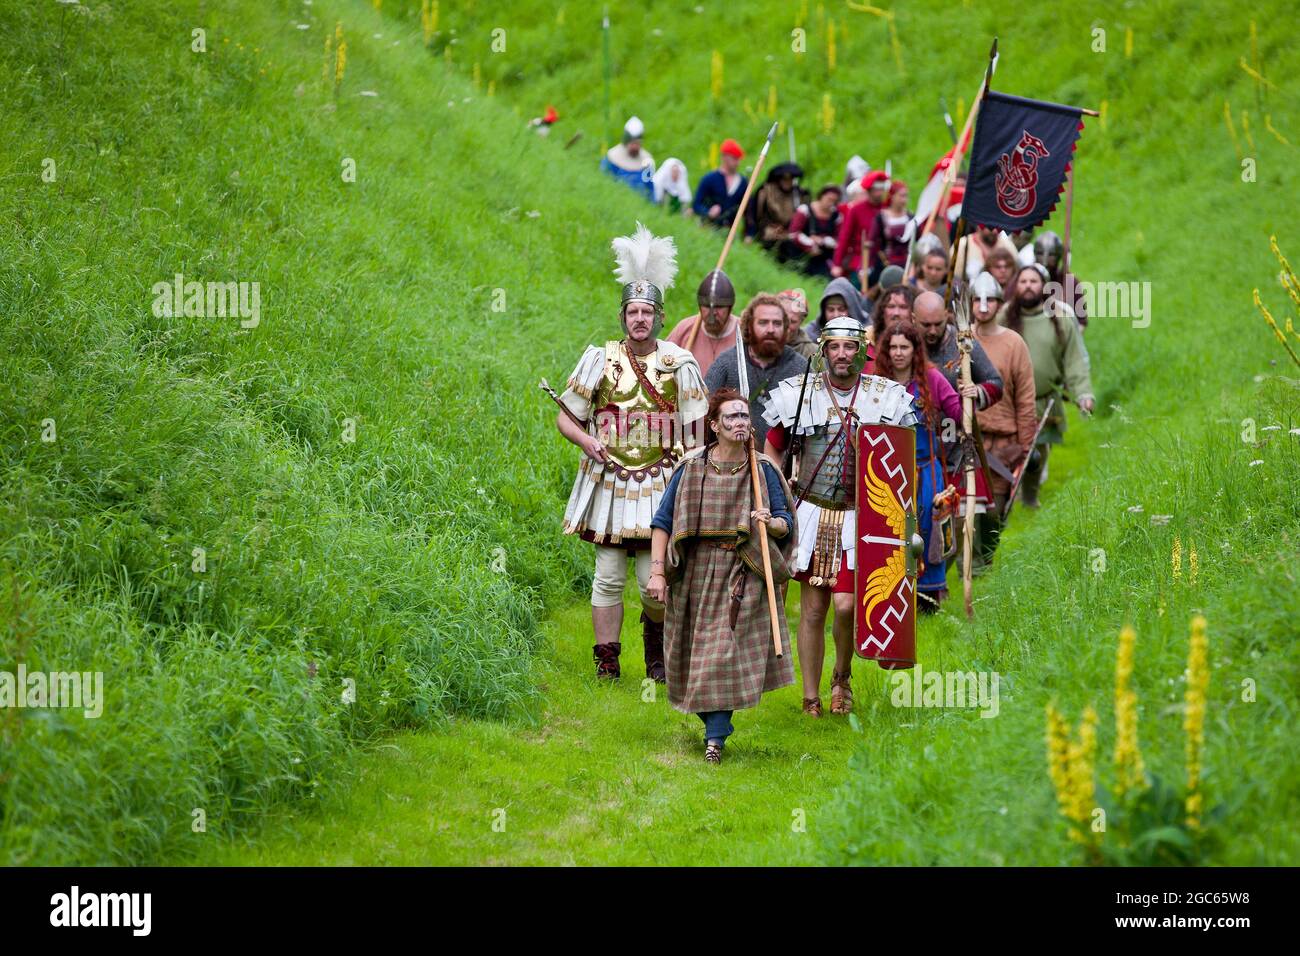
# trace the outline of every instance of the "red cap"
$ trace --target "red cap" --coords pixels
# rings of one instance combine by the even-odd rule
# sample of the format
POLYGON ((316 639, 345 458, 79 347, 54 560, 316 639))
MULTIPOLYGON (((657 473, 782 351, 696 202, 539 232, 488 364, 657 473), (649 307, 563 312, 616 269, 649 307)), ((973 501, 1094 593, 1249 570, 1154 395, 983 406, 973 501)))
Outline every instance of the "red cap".
POLYGON ((737 159, 743 158, 744 152, 738 143, 733 139, 728 138, 721 143, 720 152, 724 154, 733 156, 737 159))
POLYGON ((864 190, 869 191, 876 183, 888 182, 888 176, 883 170, 875 170, 866 174, 862 180, 862 186, 864 190))
POLYGON ((548 105, 543 118, 543 122, 550 124, 555 122, 559 119, 559 114, 552 105, 548 105))

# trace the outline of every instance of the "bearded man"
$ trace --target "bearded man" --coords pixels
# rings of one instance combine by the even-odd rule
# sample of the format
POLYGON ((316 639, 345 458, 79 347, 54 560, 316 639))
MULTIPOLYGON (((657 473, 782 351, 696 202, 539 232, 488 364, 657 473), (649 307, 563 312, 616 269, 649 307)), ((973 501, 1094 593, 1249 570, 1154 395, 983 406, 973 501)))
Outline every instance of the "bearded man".
POLYGON ((649 595, 651 523, 673 470, 685 451, 700 443, 707 398, 697 362, 689 352, 657 337, 663 319, 663 294, 676 276, 676 249, 671 237, 654 237, 640 222, 634 236, 615 238, 616 276, 623 285, 620 317, 625 337, 585 349, 560 400, 567 410, 556 419, 559 432, 584 453, 564 516, 564 532, 594 543, 596 555, 591 602, 598 678, 613 679, 620 677, 621 630, 628 557, 635 558, 641 598, 646 677, 664 682, 663 634, 664 604, 649 595))
POLYGON ((799 628, 797 642, 803 685, 803 713, 821 717, 820 683, 825 657, 825 622, 832 603, 835 658, 831 684, 831 712, 842 716, 852 712, 851 673, 855 608, 854 573, 856 566, 856 431, 859 424, 880 423, 914 427, 918 420, 907 388, 882 376, 859 373, 865 350, 865 329, 856 319, 841 315, 826 322, 820 338, 822 371, 803 373, 780 382, 767 401, 764 416, 768 429, 765 454, 776 462, 791 456, 796 521, 800 530, 793 563, 794 578, 801 583, 799 628))
POLYGON ((668 341, 683 348, 688 348, 700 366, 701 374, 706 374, 713 363, 721 353, 734 346, 737 319, 732 315, 736 296, 734 287, 727 275, 721 269, 713 269, 701 282, 697 291, 698 313, 684 319, 675 326, 668 336, 668 341), (694 332, 696 324, 702 322, 698 332, 694 332))
POLYGON ((1090 375, 1090 362, 1079 325, 1065 305, 1045 295, 1044 288, 1050 275, 1043 265, 1035 263, 1019 269, 1014 282, 1013 297, 999 313, 1000 324, 1020 335, 1027 345, 1033 366, 1037 417, 1041 419, 1049 399, 1056 398, 1051 417, 1047 419, 1023 475, 1020 499, 1026 507, 1037 508, 1039 488, 1046 475, 1047 458, 1051 445, 1062 442, 1066 423, 1062 394, 1067 391, 1085 417, 1091 415, 1095 402, 1090 375))
MULTIPOLYGON (((751 421, 757 421, 763 410, 766 398, 778 382, 805 371, 809 364, 808 360, 786 344, 790 319, 779 297, 768 293, 760 293, 751 300, 742 313, 740 321, 744 357, 750 394, 745 396, 750 405, 751 421)), ((705 385, 711 395, 723 387, 740 389, 739 351, 734 347, 720 355, 705 376, 705 385)))

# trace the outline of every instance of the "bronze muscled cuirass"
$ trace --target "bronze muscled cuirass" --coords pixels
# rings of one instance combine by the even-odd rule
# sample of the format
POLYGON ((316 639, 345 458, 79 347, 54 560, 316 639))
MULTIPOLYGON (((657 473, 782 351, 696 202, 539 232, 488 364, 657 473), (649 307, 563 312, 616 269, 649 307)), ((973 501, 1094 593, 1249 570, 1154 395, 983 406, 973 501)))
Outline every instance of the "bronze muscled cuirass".
POLYGON ((614 463, 628 470, 645 470, 664 464, 666 453, 681 455, 683 441, 678 433, 676 408, 677 384, 673 372, 660 368, 656 351, 642 357, 632 356, 621 342, 610 342, 606 350, 605 373, 594 394, 592 405, 596 433, 614 463), (672 410, 664 411, 643 387, 631 365, 633 361, 639 362, 645 376, 672 410))

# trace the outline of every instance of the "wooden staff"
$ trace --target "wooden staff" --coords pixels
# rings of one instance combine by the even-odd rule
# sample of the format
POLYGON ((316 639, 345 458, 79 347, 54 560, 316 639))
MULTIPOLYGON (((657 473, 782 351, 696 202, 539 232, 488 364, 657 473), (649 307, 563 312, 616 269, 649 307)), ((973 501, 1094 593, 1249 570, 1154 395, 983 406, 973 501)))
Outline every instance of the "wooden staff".
MULTIPOLYGON (((772 637, 776 658, 783 658, 783 647, 778 623, 776 593, 772 575, 768 544, 768 533, 766 523, 759 521, 758 524, 761 553, 768 603, 772 637)), ((752 430, 748 443, 751 476, 754 500, 757 508, 762 508, 762 499, 758 462, 752 430)), ((792 526, 787 533, 793 532, 792 526)))
MULTIPOLYGON (((1071 224, 1074 193, 1074 164, 1072 160, 1067 176, 1067 189, 1065 213, 1063 248, 1060 266, 1062 274, 1070 271, 1070 258, 1071 224)), ((1073 307, 1075 302, 1068 303, 1073 307)))
MULTIPOLYGON (((714 270, 721 270, 734 240, 737 229, 742 221, 752 192, 768 152, 776 133, 779 123, 774 122, 768 134, 754 167, 752 174, 735 215, 728 235, 714 270)), ((697 318, 686 344, 687 351, 691 351, 703 323, 702 313, 697 318)))
MULTIPOLYGON (((963 591, 965 611, 968 618, 973 617, 972 588, 973 536, 974 532, 974 503, 976 492, 976 478, 974 460, 969 460, 965 469, 966 478, 963 544, 963 591)), ((972 384, 971 359, 973 347, 972 332, 970 327, 967 300, 965 296, 956 303, 959 346, 961 353, 961 374, 960 381, 963 387, 972 384)), ((963 395, 962 401, 963 429, 969 440, 974 443, 973 400, 963 395)))

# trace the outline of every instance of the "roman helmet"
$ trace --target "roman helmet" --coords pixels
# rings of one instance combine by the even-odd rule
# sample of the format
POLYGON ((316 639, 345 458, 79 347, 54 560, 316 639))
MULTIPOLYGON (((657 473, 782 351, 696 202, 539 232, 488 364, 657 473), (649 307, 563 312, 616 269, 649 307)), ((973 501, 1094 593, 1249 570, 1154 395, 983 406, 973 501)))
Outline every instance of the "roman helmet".
POLYGON ((617 237, 611 243, 616 259, 615 276, 622 284, 621 323, 626 334, 626 306, 633 301, 647 302, 654 307, 656 313, 651 335, 657 337, 662 326, 664 292, 673 285, 677 269, 675 242, 672 237, 654 237, 648 228, 638 222, 636 232, 630 236, 617 237))
POLYGON ((835 317, 824 324, 818 339, 819 351, 824 351, 825 345, 834 340, 852 340, 858 342, 861 347, 865 345, 865 328, 860 322, 848 315, 835 317))

